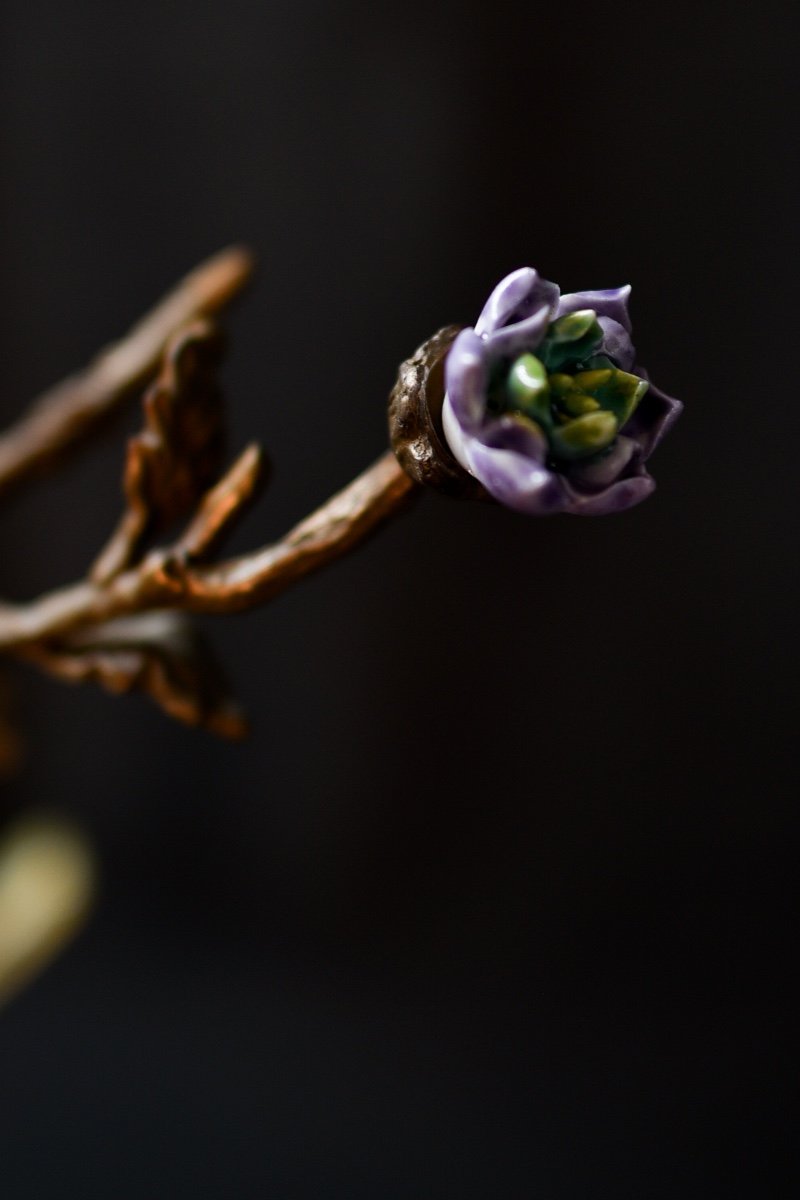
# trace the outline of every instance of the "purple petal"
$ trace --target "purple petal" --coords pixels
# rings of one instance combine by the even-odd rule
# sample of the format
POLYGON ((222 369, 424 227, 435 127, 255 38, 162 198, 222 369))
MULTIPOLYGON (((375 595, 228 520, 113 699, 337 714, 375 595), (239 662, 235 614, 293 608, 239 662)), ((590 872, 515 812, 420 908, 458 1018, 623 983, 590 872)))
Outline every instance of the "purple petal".
MULTIPOLYGON (((625 435, 635 440, 641 448, 643 461, 647 459, 683 411, 683 402, 667 395, 650 383, 648 390, 635 412, 624 427, 625 435)), ((643 368, 637 365, 636 374, 649 381, 648 372, 643 368)))
POLYGON ((651 495, 655 488, 655 482, 647 472, 643 472, 618 481, 603 491, 589 495, 585 495, 571 488, 567 511, 575 515, 599 516, 612 514, 623 511, 638 504, 651 495))
POLYGON ((505 414, 487 419, 481 431, 481 440, 483 444, 493 449, 513 451, 527 456, 541 465, 545 463, 548 453, 548 441, 538 426, 522 417, 505 414))
POLYGON ((493 362, 502 357, 514 357, 526 351, 535 351, 543 339, 551 319, 552 311, 550 305, 544 304, 528 317, 495 332, 486 338, 486 344, 493 362))
POLYGON ((488 359, 485 341, 471 329, 463 329, 457 337, 447 356, 445 367, 445 382, 446 392, 458 423, 471 430, 478 428, 485 414, 488 384, 488 359))
POLYGON ((593 309, 599 317, 603 316, 608 317, 620 324, 630 334, 631 325, 627 310, 628 299, 631 291, 630 284, 616 289, 590 290, 563 295, 560 300, 557 313, 559 317, 571 312, 587 309, 593 309))
POLYGON ((536 270, 525 266, 507 276, 496 286, 485 305, 475 327, 476 332, 481 336, 491 335, 504 326, 522 321, 543 306, 555 311, 559 296, 558 286, 540 278, 536 270))
POLYGON ((477 439, 472 439, 466 448, 469 470, 495 499, 506 506, 529 515, 547 515, 564 510, 567 496, 560 477, 530 457, 515 450, 487 445, 477 439))
POLYGON ((608 451, 596 460, 574 464, 569 470, 567 478, 569 483, 581 492, 596 492, 607 488, 616 481, 639 452, 638 444, 628 437, 618 436, 608 451))
POLYGON ((594 352, 608 355, 617 365, 621 369, 627 372, 631 371, 635 361, 635 351, 628 332, 620 323, 607 316, 599 316, 598 322, 603 332, 603 340, 594 352))
POLYGON ((448 395, 445 395, 442 413, 442 422, 446 440, 453 454, 465 469, 470 470, 471 443, 477 440, 490 449, 508 451, 525 456, 538 465, 544 465, 548 452, 548 442, 543 432, 533 423, 520 416, 516 417, 509 414, 485 419, 477 431, 466 428, 459 420, 448 395))
POLYGON ((495 499, 507 506, 531 514, 544 514, 560 511, 564 508, 565 493, 559 478, 546 468, 547 443, 544 435, 525 422, 506 416, 487 421, 477 436, 465 430, 458 420, 448 394, 443 409, 443 423, 446 440, 457 461, 478 480, 495 499))

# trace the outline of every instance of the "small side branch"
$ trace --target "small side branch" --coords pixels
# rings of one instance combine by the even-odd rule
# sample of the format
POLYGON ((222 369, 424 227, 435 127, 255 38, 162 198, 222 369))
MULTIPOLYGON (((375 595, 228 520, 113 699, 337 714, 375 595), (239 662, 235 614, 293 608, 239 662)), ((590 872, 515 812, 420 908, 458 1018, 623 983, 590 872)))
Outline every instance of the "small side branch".
POLYGON ((187 275, 169 294, 122 339, 103 350, 87 368, 45 392, 16 424, 0 437, 0 495, 10 491, 31 476, 45 470, 87 436, 112 410, 141 388, 157 370, 168 341, 182 327, 198 316, 212 316, 230 303, 250 279, 254 266, 252 255, 244 248, 234 247, 218 253, 187 275))
MULTIPOLYGON (((180 540, 175 547, 153 551, 137 566, 104 583, 87 581, 46 595, 28 605, 0 605, 0 650, 11 652, 28 644, 66 636, 75 630, 154 609, 177 608, 184 612, 215 613, 242 611, 264 603, 304 576, 353 549, 392 516, 404 509, 417 488, 389 451, 279 541, 247 555, 210 565, 193 561, 189 551, 196 534, 180 540)), ((241 488, 242 501, 250 500, 249 457, 234 464, 230 489, 214 489, 227 503, 240 474, 246 485, 241 488)), ((199 540, 205 550, 205 537, 199 540)))
POLYGON ((146 694, 170 716, 228 738, 242 737, 247 724, 210 645, 191 622, 191 614, 237 612, 263 604, 301 578, 351 550, 406 505, 419 488, 390 451, 278 541, 240 557, 214 561, 222 542, 260 494, 267 476, 267 457, 256 443, 247 446, 223 473, 224 405, 216 377, 223 344, 213 316, 244 284, 253 266, 247 252, 235 249, 219 254, 192 273, 123 340, 103 351, 89 368, 52 390, 0 442, 0 494, 59 459, 132 391, 145 382, 142 429, 128 441, 123 478, 124 510, 84 580, 23 605, 0 602, 0 652, 31 664, 68 683, 95 682, 114 694, 135 691, 146 694))
POLYGON ((259 605, 273 598, 295 582, 353 549, 391 517, 404 510, 418 488, 400 466, 392 452, 387 452, 350 484, 299 524, 279 541, 260 550, 219 564, 179 566, 173 577, 178 585, 181 607, 188 611, 210 613, 242 611, 259 605))

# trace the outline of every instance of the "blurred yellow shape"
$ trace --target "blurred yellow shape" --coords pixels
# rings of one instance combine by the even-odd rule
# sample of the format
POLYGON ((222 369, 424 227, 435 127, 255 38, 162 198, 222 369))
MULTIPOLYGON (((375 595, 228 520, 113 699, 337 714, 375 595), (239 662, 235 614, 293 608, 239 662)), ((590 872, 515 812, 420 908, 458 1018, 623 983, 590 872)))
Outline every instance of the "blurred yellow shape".
POLYGON ((72 827, 55 819, 29 819, 18 822, 0 839, 0 1006, 26 984, 66 945, 79 929, 88 912, 93 892, 95 873, 93 856, 84 838, 72 827))

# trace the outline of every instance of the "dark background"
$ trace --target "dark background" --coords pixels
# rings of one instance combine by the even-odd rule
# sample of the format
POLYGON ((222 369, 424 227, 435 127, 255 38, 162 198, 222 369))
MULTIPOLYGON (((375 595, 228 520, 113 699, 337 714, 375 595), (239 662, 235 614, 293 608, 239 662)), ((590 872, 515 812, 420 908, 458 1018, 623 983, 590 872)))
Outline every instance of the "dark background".
MULTIPOLYGON (((30 395, 82 363, 201 257, 232 240, 252 243, 263 261, 258 285, 235 311, 226 375, 234 448, 258 435, 277 464, 273 486, 234 543, 239 550, 276 536, 385 448, 385 400, 397 363, 441 323, 472 323, 490 289, 509 269, 531 263, 567 290, 632 282, 636 344, 657 383, 686 401, 685 415, 652 463, 660 490, 643 507, 614 519, 535 519, 431 497, 357 553, 257 613, 207 622, 255 721, 252 741, 233 748, 169 723, 141 699, 119 700, 16 672, 30 752, 24 773, 3 791, 4 818, 43 805, 69 814, 91 832, 102 862, 103 897, 82 939, 3 1014, 0 1029, 0 1185, 4 1197, 526 1198, 546 1200, 790 1197, 793 1064, 786 1043, 797 1016, 789 894, 797 848, 791 780, 796 682, 797 238, 795 41, 786 6, 383 4, 114 3, 3 0, 1 417, 10 422, 30 395)), ((80 575, 115 520, 123 429, 4 509, 0 529, 0 591, 19 599, 80 575)))

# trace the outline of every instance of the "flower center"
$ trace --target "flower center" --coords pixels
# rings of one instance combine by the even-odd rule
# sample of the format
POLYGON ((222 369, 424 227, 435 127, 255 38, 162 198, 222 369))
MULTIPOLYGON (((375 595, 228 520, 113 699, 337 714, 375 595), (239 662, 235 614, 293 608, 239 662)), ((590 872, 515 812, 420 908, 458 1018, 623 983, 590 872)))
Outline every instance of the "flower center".
POLYGON ((506 413, 534 426, 547 439, 552 459, 558 462, 584 460, 607 451, 640 402, 649 387, 647 381, 619 369, 608 356, 597 352, 603 333, 594 310, 582 310, 562 317, 551 323, 537 353, 524 353, 509 363, 505 362, 491 385, 488 406, 494 414, 506 413))

